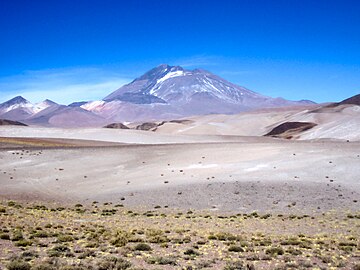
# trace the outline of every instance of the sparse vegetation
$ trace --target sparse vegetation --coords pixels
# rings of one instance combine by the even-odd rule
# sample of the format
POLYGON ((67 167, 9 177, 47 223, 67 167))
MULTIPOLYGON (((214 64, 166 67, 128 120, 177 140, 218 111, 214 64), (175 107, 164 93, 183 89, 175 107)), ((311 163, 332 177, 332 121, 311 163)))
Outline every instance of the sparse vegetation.
POLYGON ((44 205, 22 205, 13 201, 0 203, 5 212, 0 217, 0 244, 5 247, 1 252, 0 267, 7 269, 51 270, 84 269, 90 270, 111 269, 145 269, 156 269, 163 267, 167 269, 198 269, 209 268, 229 270, 234 269, 274 269, 341 268, 360 270, 356 255, 360 249, 358 237, 360 228, 357 217, 358 213, 347 213, 342 216, 321 215, 312 217, 305 215, 286 214, 272 215, 264 213, 240 213, 236 215, 217 215, 191 210, 176 212, 164 207, 158 208, 140 213, 122 206, 114 209, 111 202, 101 205, 97 203, 90 206, 76 204, 76 208, 44 205), (308 233, 319 223, 322 227, 322 234, 308 233), (6 256, 5 252, 14 256, 6 256), (333 234, 334 229, 339 233, 333 234), (81 209, 86 211, 75 211, 81 209))

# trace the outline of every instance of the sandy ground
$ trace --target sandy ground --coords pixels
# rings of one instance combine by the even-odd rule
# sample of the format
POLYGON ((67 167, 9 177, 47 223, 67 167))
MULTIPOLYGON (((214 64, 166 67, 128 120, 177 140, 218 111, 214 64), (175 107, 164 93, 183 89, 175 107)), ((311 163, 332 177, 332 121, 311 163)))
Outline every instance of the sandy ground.
MULTIPOLYGON (((209 136, 180 136, 162 135, 146 132, 109 131, 105 130, 103 134, 97 135, 108 141, 125 142, 129 145, 86 147, 62 147, 51 149, 47 147, 25 149, 11 148, 0 149, 0 196, 7 199, 37 200, 90 203, 94 201, 120 203, 127 206, 148 208, 152 209, 157 205, 183 209, 202 209, 212 211, 248 212, 256 211, 263 212, 309 213, 333 210, 342 211, 358 211, 360 207, 360 142, 314 141, 285 141, 268 138, 209 136), (128 144, 135 141, 143 144, 128 144)), ((33 136, 33 132, 23 133, 20 128, 12 128, 12 133, 2 128, 2 133, 16 137, 33 136)), ((75 138, 99 139, 92 130, 85 130, 75 138)), ((45 137, 58 136, 55 128, 41 134, 45 137)))

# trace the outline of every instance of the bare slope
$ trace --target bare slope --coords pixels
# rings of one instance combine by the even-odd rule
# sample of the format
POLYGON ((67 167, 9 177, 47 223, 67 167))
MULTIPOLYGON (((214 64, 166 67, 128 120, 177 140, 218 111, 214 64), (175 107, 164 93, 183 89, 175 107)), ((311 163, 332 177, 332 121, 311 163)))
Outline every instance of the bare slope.
POLYGON ((314 139, 330 139, 353 140, 360 140, 360 106, 354 105, 341 105, 334 107, 330 107, 316 106, 312 108, 293 108, 273 109, 251 112, 247 112, 235 115, 211 115, 186 118, 193 121, 184 123, 166 123, 157 129, 157 132, 171 134, 211 134, 226 135, 249 136, 262 136, 268 133, 277 126, 287 122, 309 122, 317 125, 311 129, 306 131, 302 130, 293 135, 293 139, 299 139, 303 140, 314 139))

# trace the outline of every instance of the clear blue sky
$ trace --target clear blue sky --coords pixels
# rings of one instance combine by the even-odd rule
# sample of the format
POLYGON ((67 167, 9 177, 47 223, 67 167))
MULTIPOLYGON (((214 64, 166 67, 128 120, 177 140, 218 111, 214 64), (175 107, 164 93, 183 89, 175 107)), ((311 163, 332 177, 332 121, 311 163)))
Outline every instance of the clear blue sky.
POLYGON ((179 1, 155 0, 1 0, 0 8, 0 102, 18 94, 35 102, 48 98, 65 103, 77 100, 101 99, 112 91, 151 68, 162 63, 181 65, 189 69, 204 68, 233 82, 266 95, 284 97, 288 99, 311 99, 318 102, 335 101, 360 93, 360 0, 235 0, 183 0, 179 1))

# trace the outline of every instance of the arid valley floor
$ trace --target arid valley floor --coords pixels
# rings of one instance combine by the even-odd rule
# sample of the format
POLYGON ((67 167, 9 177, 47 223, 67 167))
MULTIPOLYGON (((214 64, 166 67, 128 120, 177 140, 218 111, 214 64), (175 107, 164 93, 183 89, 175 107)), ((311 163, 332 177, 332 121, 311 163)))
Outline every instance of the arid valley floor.
POLYGON ((360 142, 335 139, 295 140, 239 136, 175 134, 128 130, 80 129, 67 130, 24 127, 1 127, 0 136, 0 269, 58 269, 339 269, 360 269, 360 142))

